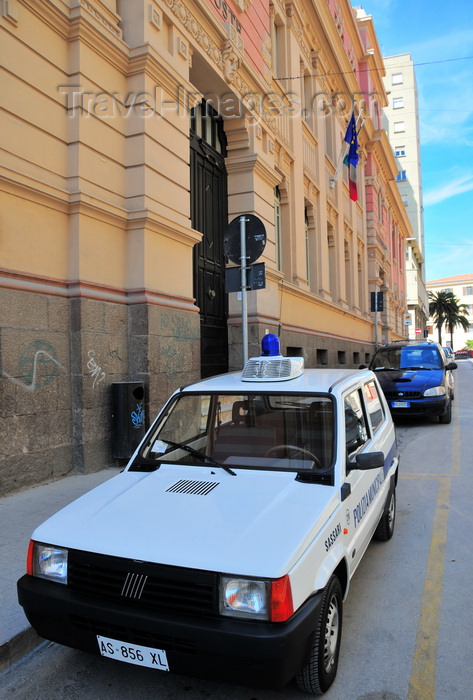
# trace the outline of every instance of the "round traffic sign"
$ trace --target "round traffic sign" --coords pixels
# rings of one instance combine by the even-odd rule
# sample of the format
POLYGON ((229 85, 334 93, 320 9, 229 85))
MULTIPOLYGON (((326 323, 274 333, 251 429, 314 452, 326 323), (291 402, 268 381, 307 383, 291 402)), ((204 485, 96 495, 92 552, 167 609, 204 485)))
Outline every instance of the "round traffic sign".
MULTIPOLYGON (((261 256, 266 244, 266 231, 263 222, 256 216, 252 214, 245 214, 245 230, 246 254, 247 264, 252 264, 261 256)), ((241 248, 240 215, 229 224, 224 234, 224 251, 228 258, 235 264, 241 265, 241 248)))

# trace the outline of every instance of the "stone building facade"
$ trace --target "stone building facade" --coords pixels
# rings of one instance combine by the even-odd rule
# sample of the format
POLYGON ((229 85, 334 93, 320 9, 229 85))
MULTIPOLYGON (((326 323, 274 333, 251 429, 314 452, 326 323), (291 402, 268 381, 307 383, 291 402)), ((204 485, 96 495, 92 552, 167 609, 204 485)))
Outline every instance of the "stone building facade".
POLYGON ((259 262, 265 263, 266 288, 248 293, 249 355, 258 353, 259 341, 267 331, 279 334, 283 353, 303 354, 309 366, 356 366, 370 358, 375 338, 369 292, 376 287, 385 290, 385 307, 379 318, 379 339, 402 337, 399 321, 405 308, 404 240, 412 234, 395 182, 397 165, 380 120, 387 97, 382 82, 383 66, 371 19, 357 17, 348 0, 291 0, 12 0, 0 2, 2 101, 0 272, 0 396, 4 429, 0 457, 0 490, 4 492, 74 471, 92 471, 111 464, 114 426, 110 387, 116 382, 143 382, 147 422, 154 416, 172 390, 201 376, 242 366, 241 306, 237 293, 226 294, 223 234, 229 222, 243 214, 255 214, 264 224, 268 241, 259 262), (353 108, 359 123, 358 201, 350 200, 345 166, 335 178, 345 132, 353 108))

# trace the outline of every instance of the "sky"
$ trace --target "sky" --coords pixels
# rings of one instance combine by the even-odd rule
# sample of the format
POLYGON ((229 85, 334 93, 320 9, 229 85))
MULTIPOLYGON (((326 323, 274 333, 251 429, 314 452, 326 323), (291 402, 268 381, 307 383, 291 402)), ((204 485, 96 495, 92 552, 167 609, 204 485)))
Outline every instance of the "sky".
POLYGON ((426 281, 463 274, 473 274, 473 0, 461 0, 452 3, 436 0, 352 0, 352 6, 360 6, 372 17, 382 55, 387 56, 409 53, 414 63, 418 90, 424 215, 425 271, 426 281))

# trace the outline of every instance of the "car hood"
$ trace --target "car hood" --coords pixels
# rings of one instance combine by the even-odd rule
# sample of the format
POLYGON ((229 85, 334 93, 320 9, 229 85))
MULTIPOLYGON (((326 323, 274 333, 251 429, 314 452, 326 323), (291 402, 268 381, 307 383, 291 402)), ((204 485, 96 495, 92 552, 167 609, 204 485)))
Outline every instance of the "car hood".
POLYGON ((63 547, 170 565, 247 575, 277 578, 289 571, 335 510, 339 501, 334 487, 296 481, 296 473, 238 470, 235 477, 222 470, 206 467, 164 465, 152 473, 125 472, 114 477, 60 511, 34 531, 32 539, 63 547))
POLYGON ((444 371, 440 369, 438 370, 421 369, 411 370, 376 370, 376 375, 384 391, 417 391, 422 393, 428 388, 442 385, 444 378, 444 371))

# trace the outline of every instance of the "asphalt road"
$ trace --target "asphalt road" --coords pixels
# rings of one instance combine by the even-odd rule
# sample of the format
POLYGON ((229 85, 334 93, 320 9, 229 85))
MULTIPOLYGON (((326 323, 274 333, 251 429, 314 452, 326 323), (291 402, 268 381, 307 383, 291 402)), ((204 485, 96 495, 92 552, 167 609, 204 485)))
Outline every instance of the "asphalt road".
MULTIPOLYGON (((338 677, 324 698, 330 700, 471 700, 473 683, 473 606, 471 600, 473 572, 473 548, 470 541, 473 528, 473 454, 471 448, 473 432, 473 361, 458 362, 453 419, 450 425, 418 421, 397 423, 397 431, 401 452, 401 474, 399 482, 396 527, 392 540, 386 543, 372 542, 354 578, 344 609, 344 626, 338 677)), ((293 683, 279 692, 254 689, 181 677, 122 664, 47 643, 0 675, 0 699, 22 700, 183 700, 211 699, 220 700, 301 700, 304 696, 293 683)))

